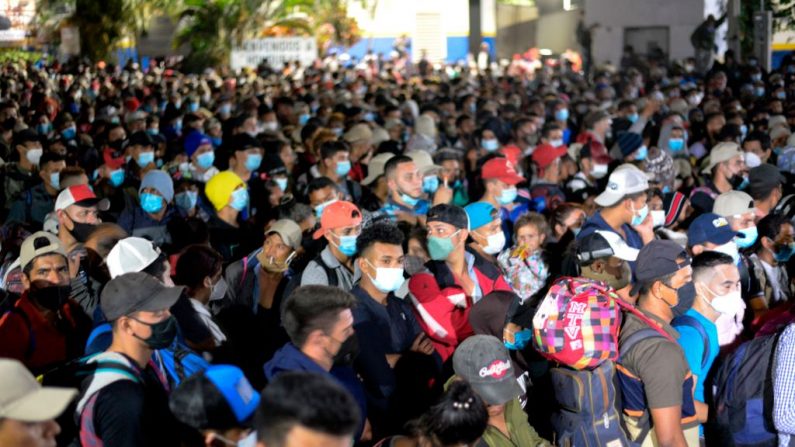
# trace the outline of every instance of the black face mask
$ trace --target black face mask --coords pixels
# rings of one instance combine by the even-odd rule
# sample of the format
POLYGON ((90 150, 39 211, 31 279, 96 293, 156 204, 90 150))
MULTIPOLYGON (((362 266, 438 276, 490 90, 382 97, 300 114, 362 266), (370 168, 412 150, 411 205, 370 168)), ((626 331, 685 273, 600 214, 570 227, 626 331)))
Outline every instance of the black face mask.
POLYGON ((342 343, 340 349, 334 357, 333 362, 334 366, 351 366, 358 355, 359 349, 358 339, 355 333, 353 334, 342 343))
POLYGON ((70 218, 72 220, 73 228, 70 232, 75 239, 79 242, 84 243, 96 227, 96 225, 77 222, 70 218))
POLYGON ((744 176, 737 174, 733 174, 728 180, 733 189, 738 189, 742 184, 744 180, 744 176))
POLYGON ((71 290, 71 285, 54 285, 45 281, 36 281, 31 284, 29 291, 29 297, 33 299, 36 303, 49 310, 56 311, 64 305, 70 296, 71 290))
POLYGON ((691 308, 694 302, 696 295, 695 284, 691 282, 677 289, 678 302, 672 309, 675 318, 676 317, 681 316, 691 308))
POLYGON ((164 349, 170 346, 174 340, 177 334, 177 325, 176 320, 172 315, 168 318, 158 323, 151 324, 134 319, 140 323, 150 326, 151 330, 151 335, 145 339, 133 334, 137 338, 141 340, 149 347, 155 350, 160 349, 164 349))

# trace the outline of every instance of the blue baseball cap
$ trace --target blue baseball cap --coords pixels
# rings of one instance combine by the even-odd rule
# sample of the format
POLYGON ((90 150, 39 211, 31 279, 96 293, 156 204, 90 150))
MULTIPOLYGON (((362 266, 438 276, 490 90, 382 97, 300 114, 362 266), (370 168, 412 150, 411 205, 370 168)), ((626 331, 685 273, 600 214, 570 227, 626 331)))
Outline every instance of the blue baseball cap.
POLYGON ((223 430, 234 428, 251 428, 251 420, 260 402, 260 394, 256 392, 238 367, 230 365, 214 365, 201 372, 195 374, 185 380, 171 393, 169 405, 174 416, 183 423, 198 430, 214 429, 223 430))
POLYGON ((194 131, 186 136, 183 147, 184 147, 185 152, 189 158, 198 150, 198 148, 204 145, 212 145, 212 142, 208 136, 199 131, 194 131))
POLYGON ((476 202, 468 205, 464 208, 469 220, 469 230, 472 231, 489 224, 499 217, 499 213, 491 204, 484 202, 476 202))
POLYGON ((727 219, 714 213, 705 213, 696 218, 691 224, 688 230, 688 245, 692 247, 696 245, 703 244, 707 242, 718 245, 724 245, 740 234, 733 231, 727 219))

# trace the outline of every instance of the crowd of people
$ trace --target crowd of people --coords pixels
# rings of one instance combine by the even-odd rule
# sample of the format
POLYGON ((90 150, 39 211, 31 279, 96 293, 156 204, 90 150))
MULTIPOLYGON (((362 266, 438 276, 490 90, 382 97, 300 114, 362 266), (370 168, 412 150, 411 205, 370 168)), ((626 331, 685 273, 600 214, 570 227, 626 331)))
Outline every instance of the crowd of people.
POLYGON ((730 52, 702 73, 693 59, 669 63, 635 58, 620 70, 595 66, 587 77, 564 60, 533 71, 452 66, 398 69, 379 59, 357 66, 323 63, 260 69, 234 74, 209 70, 197 76, 155 62, 147 69, 74 63, 45 65, 6 64, 0 73, 0 287, 0 445, 165 446, 487 446, 606 445, 610 446, 795 445, 795 226, 795 57, 771 72, 730 52), (722 390, 745 385, 740 416, 722 390))

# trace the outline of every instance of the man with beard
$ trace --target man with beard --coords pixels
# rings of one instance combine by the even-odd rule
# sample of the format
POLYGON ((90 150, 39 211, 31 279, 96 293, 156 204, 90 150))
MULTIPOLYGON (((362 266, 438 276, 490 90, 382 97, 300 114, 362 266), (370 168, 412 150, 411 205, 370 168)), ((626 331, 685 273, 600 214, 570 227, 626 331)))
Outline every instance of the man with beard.
POLYGON ((693 190, 690 197, 691 206, 700 214, 712 212, 714 202, 718 195, 736 189, 740 190, 744 181, 743 173, 745 166, 743 154, 736 143, 730 142, 717 144, 710 152, 708 165, 701 173, 711 174, 711 180, 704 185, 693 190))
POLYGON ((22 280, 24 291, 18 301, 0 319, 0 356, 18 359, 35 374, 43 372, 59 364, 82 355, 85 343, 92 326, 91 320, 76 302, 69 299, 71 287, 67 256, 59 239, 48 232, 36 232, 24 240, 21 246, 19 261, 23 273, 22 280))
POLYGON ((629 263, 636 261, 639 250, 628 246, 618 234, 609 231, 597 230, 577 242, 576 254, 581 276, 590 279, 604 282, 617 291, 621 297, 627 301, 634 302, 629 293, 632 273, 629 263))

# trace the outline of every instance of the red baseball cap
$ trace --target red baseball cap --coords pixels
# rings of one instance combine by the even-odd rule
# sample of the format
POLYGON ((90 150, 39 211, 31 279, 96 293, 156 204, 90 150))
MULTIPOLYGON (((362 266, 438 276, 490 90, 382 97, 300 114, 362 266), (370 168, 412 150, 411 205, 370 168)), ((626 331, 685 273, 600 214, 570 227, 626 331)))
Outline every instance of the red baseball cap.
POLYGON ((567 154, 567 150, 566 146, 553 147, 552 145, 545 143, 537 146, 532 155, 532 160, 540 169, 544 169, 553 163, 557 159, 567 154))
POLYGON ((501 152, 509 161, 515 165, 518 164, 522 154, 522 150, 514 144, 510 144, 501 148, 501 152))
POLYGON ((81 207, 88 207, 95 206, 102 211, 108 211, 110 203, 108 199, 101 199, 97 198, 93 191, 88 185, 82 184, 68 187, 58 194, 55 204, 55 211, 62 210, 72 205, 77 205, 81 207))
POLYGON ((356 205, 352 203, 344 201, 338 201, 330 204, 325 207, 322 212, 320 228, 313 233, 313 238, 318 239, 324 236, 327 231, 335 229, 359 225, 362 221, 362 214, 356 205))
POLYGON ((482 180, 497 179, 509 185, 515 185, 526 180, 526 179, 518 174, 515 169, 513 164, 506 158, 498 157, 490 160, 485 163, 482 168, 482 180))

